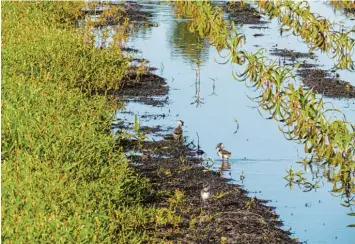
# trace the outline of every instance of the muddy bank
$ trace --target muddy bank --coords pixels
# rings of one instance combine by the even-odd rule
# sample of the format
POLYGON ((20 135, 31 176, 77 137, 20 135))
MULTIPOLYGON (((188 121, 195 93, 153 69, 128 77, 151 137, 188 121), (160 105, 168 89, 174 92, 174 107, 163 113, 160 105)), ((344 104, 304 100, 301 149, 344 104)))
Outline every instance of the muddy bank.
MULTIPOLYGON (((247 192, 238 185, 229 184, 227 179, 221 177, 219 173, 208 170, 200 165, 202 159, 197 156, 196 147, 193 143, 184 143, 174 140, 166 139, 158 141, 145 141, 139 146, 137 141, 124 139, 119 142, 125 150, 143 152, 143 154, 129 157, 138 172, 149 179, 157 193, 150 198, 150 203, 163 207, 168 207, 167 199, 178 190, 183 193, 183 199, 175 210, 181 218, 181 222, 177 228, 159 230, 161 240, 180 241, 184 243, 221 243, 221 239, 228 243, 298 243, 289 237, 289 232, 280 229, 281 223, 272 207, 265 206, 266 201, 248 197, 247 192), (204 203, 201 199, 200 193, 205 184, 209 184, 211 197, 204 203)), ((156 132, 154 127, 151 131, 146 130, 151 136, 166 130, 160 127, 156 132)))
MULTIPOLYGON (((139 144, 137 140, 124 138, 119 140, 120 149, 130 153, 129 160, 138 172, 149 179, 156 192, 147 199, 147 204, 152 204, 159 207, 168 207, 175 192, 182 194, 182 199, 175 207, 174 212, 181 217, 178 226, 156 230, 160 241, 168 241, 188 243, 243 243, 298 243, 290 237, 290 233, 280 229, 281 223, 273 208, 265 205, 266 201, 260 199, 247 197, 247 192, 238 185, 231 184, 218 173, 201 166, 203 159, 197 154, 197 146, 187 138, 182 141, 174 140, 171 135, 173 127, 160 126, 142 126, 140 131, 149 137, 153 136, 163 138, 158 141, 145 140, 139 144), (201 191, 207 183, 210 187, 210 198, 204 203, 201 198, 201 191)), ((115 93, 123 99, 132 98, 139 100, 154 97, 163 101, 168 94, 168 88, 164 79, 152 73, 147 74, 137 82, 134 73, 126 77, 121 91, 115 93)), ((163 119, 168 115, 154 114, 145 114, 143 119, 163 119)), ((115 125, 120 131, 131 130, 133 125, 120 123, 115 125)))
POLYGON ((340 77, 334 72, 332 74, 327 71, 321 69, 314 64, 308 63, 307 60, 316 58, 313 53, 308 53, 296 52, 292 50, 275 48, 270 50, 270 52, 272 55, 284 58, 283 65, 293 65, 297 61, 302 61, 302 63, 297 71, 297 74, 301 79, 304 85, 311 89, 315 92, 323 95, 327 97, 338 98, 355 98, 355 87, 348 82, 340 79, 340 77), (292 64, 286 63, 286 60, 293 62, 292 64))
POLYGON ((149 21, 152 16, 151 12, 143 11, 142 5, 135 2, 127 1, 128 2, 108 3, 97 3, 95 8, 90 6, 92 8, 87 8, 82 10, 85 15, 89 15, 93 16, 100 15, 107 9, 113 9, 113 12, 104 16, 100 22, 96 24, 96 27, 108 26, 113 25, 123 24, 123 23, 127 17, 130 22, 136 24, 153 25, 155 24, 149 21))
POLYGON ((133 101, 142 103, 148 105, 158 106, 162 106, 168 102, 168 96, 167 96, 169 89, 165 80, 165 79, 149 71, 143 74, 131 73, 127 74, 121 82, 119 91, 115 91, 114 94, 120 96, 121 100, 126 102, 133 101))
POLYGON ((302 78, 302 82, 308 87, 312 89, 316 92, 322 94, 327 97, 338 98, 355 98, 355 87, 350 84, 349 82, 341 80, 336 74, 332 75, 327 72, 327 71, 319 69, 302 69, 297 72, 302 78))
POLYGON ((105 90, 107 89, 99 90, 93 90, 91 95, 95 95, 94 94, 115 96, 119 98, 123 102, 136 102, 148 105, 156 106, 161 107, 168 103, 169 99, 168 95, 169 87, 168 87, 165 79, 149 71, 138 73, 133 69, 127 73, 121 81, 119 81, 119 90, 105 90))
POLYGON ((298 59, 313 59, 314 57, 313 53, 311 53, 297 52, 292 50, 286 49, 285 49, 274 48, 270 50, 270 54, 275 56, 282 57, 291 61, 295 61, 298 59))
POLYGON ((227 13, 229 14, 229 18, 235 22, 237 24, 264 24, 268 22, 262 20, 261 21, 262 17, 257 10, 246 3, 236 2, 229 2, 222 5, 222 9, 227 13))

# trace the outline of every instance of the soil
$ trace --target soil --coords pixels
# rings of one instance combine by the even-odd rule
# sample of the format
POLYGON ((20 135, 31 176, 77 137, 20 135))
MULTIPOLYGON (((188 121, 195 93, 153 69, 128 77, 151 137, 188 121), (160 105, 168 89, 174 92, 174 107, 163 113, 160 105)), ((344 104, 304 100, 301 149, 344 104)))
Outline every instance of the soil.
POLYGON ((232 1, 234 2, 229 2, 222 5, 223 10, 227 13, 229 14, 229 18, 233 20, 236 24, 264 24, 268 22, 263 20, 262 19, 261 21, 262 17, 256 9, 252 7, 248 4, 241 4, 241 2, 232 1))
POLYGON ((143 74, 131 73, 127 74, 121 82, 120 86, 120 90, 115 92, 116 95, 120 96, 123 101, 134 101, 146 104, 147 105, 162 106, 168 102, 168 96, 167 96, 169 89, 165 80, 165 79, 149 71, 143 74), (164 98, 162 99, 162 95, 164 98))
POLYGON ((263 28, 263 30, 267 29, 271 29, 269 27, 265 26, 251 26, 248 28, 253 29, 257 29, 262 30, 263 28))
POLYGON ((138 53, 139 51, 140 50, 130 47, 124 47, 123 46, 122 51, 125 51, 131 53, 138 53))
POLYGON ((143 22, 148 20, 152 15, 151 13, 144 11, 140 10, 142 9, 142 5, 135 2, 128 1, 119 5, 122 6, 127 14, 127 16, 130 20, 132 23, 132 21, 136 21, 143 22))
POLYGON ((305 59, 309 59, 314 58, 314 55, 311 53, 296 52, 292 50, 275 48, 270 50, 271 55, 282 57, 286 58, 292 61, 294 61, 298 59, 304 58, 305 59))
MULTIPOLYGON (((309 88, 315 92, 323 95, 327 97, 338 98, 355 98, 355 87, 350 84, 349 82, 341 80, 336 74, 332 75, 328 72, 324 70, 320 69, 314 64, 308 63, 304 60, 304 63, 300 65, 299 69, 297 73, 301 78, 303 83, 309 88)), ((275 48, 269 51, 272 55, 279 56, 294 62, 300 59, 312 59, 315 57, 312 53, 308 53, 296 52, 292 50, 275 48)), ((288 65, 284 60, 284 64, 288 65)))
POLYGON ((264 36, 264 34, 258 33, 252 35, 255 37, 259 37, 264 36))
POLYGON ((165 134, 168 130, 172 130, 173 129, 172 127, 168 128, 163 128, 163 127, 159 125, 157 126, 152 127, 146 126, 144 126, 140 128, 141 132, 145 134, 160 135, 158 136, 165 134))
MULTIPOLYGON (((117 12, 114 16, 107 16, 106 19, 104 26, 116 25, 121 24, 124 22, 124 18, 118 18, 116 17, 124 15, 122 16, 129 18, 130 22, 133 23, 137 24, 142 23, 146 25, 154 25, 154 23, 150 22, 149 19, 153 15, 147 11, 143 11, 142 5, 135 2, 127 1, 128 2, 120 3, 122 2, 116 3, 107 3, 103 4, 96 9, 87 9, 83 10, 84 14, 87 15, 98 15, 102 14, 107 6, 120 6, 125 11, 121 11, 117 12)), ((103 26, 102 24, 98 23, 96 26, 98 27, 103 26)))
POLYGON ((348 82, 339 79, 339 77, 334 76, 330 75, 327 71, 319 69, 302 69, 298 72, 302 79, 303 83, 308 87, 312 89, 316 92, 322 94, 327 97, 338 98, 355 98, 355 87, 348 82))

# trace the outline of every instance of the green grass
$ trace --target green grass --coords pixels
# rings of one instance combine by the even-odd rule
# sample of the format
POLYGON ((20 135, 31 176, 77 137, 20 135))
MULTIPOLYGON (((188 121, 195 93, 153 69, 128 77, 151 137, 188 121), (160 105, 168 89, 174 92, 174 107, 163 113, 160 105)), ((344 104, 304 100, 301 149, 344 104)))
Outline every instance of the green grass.
POLYGON ((75 27, 72 22, 80 16, 81 2, 2 2, 2 8, 2 178, 2 242, 7 243, 39 243, 44 242, 67 243, 73 242, 98 243, 139 243, 148 240, 153 235, 146 230, 152 226, 158 227, 169 222, 174 217, 166 218, 166 209, 160 209, 144 206, 143 201, 152 191, 148 181, 135 173, 130 167, 124 154, 112 149, 117 147, 115 140, 107 132, 110 128, 114 106, 110 105, 105 97, 88 95, 92 89, 117 88, 120 81, 129 64, 118 48, 104 49, 96 49, 85 42, 82 29, 75 27), (163 220, 156 223, 158 217, 163 220))

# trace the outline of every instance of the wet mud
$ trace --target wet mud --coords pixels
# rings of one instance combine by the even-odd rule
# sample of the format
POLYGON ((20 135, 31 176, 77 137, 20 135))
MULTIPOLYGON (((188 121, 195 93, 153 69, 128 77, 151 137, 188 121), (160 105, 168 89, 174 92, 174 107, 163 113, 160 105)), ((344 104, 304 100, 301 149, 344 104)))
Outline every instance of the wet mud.
POLYGON ((123 7, 124 11, 125 11, 126 15, 130 20, 130 21, 134 21, 141 22, 148 21, 149 18, 152 17, 152 14, 148 12, 144 11, 142 11, 142 5, 135 2, 127 1, 128 2, 120 3, 119 6, 123 7))
POLYGON ((262 16, 260 14, 256 9, 247 4, 239 2, 229 2, 224 4, 223 3, 222 7, 225 12, 229 14, 229 18, 235 22, 237 24, 265 24, 269 22, 262 20, 262 16))
POLYGON ((340 77, 337 77, 337 74, 331 75, 327 71, 319 69, 301 69, 298 73, 302 78, 302 82, 308 87, 312 89, 315 92, 322 94, 327 97, 338 98, 355 98, 355 87, 350 84, 349 82, 341 80, 340 77))
POLYGON ((145 73, 141 74, 133 72, 127 74, 121 82, 119 91, 115 91, 114 94, 120 96, 121 100, 128 102, 131 101, 139 102, 148 105, 158 106, 162 106, 168 102, 168 95, 169 87, 168 87, 165 79, 149 71, 145 73))
MULTIPOLYGON (((279 228, 282 224, 273 208, 265 205, 266 201, 260 199, 247 197, 247 192, 238 185, 231 184, 218 173, 207 169, 201 165, 202 160, 197 153, 197 146, 192 142, 188 143, 188 137, 183 142, 171 139, 165 139, 157 141, 144 141, 139 143, 135 140, 121 139, 119 143, 124 150, 142 152, 138 155, 129 156, 132 163, 138 172, 149 179, 155 190, 156 194, 149 197, 149 203, 162 207, 168 207, 168 199, 177 189, 183 193, 183 201, 175 208, 176 214, 181 215, 181 222, 177 228, 159 230, 161 240, 168 240, 186 243, 219 243, 224 240, 228 243, 298 243, 289 237, 290 233, 279 228), (205 184, 209 184, 211 197, 205 203, 201 199, 200 193, 205 184), (165 192, 165 194, 157 194, 160 192, 165 192)), ((167 130, 159 126, 150 128, 145 126, 142 130, 152 135, 159 135, 163 132, 167 133, 165 137, 169 138, 167 130)), ((167 128, 172 131, 172 128, 167 128)))
POLYGON ((302 61, 302 63, 297 71, 297 75, 301 78, 302 83, 306 86, 311 89, 316 93, 324 95, 325 97, 338 98, 355 98, 355 87, 348 82, 343 80, 334 72, 333 74, 325 70, 320 69, 317 65, 313 64, 307 62, 307 60, 316 58, 312 53, 308 53, 296 52, 292 50, 284 49, 279 49, 276 48, 269 50, 272 55, 284 58, 283 65, 293 65, 297 61, 302 61), (286 62, 286 60, 294 62, 291 64, 286 62))
POLYGON ((126 18, 129 18, 130 22, 136 24, 153 25, 155 24, 149 21, 152 16, 151 12, 143 11, 143 5, 134 2, 128 1, 126 2, 110 3, 102 5, 98 4, 97 9, 87 9, 83 10, 85 15, 101 15, 107 7, 113 6, 113 7, 117 6, 121 8, 117 10, 117 12, 112 15, 105 17, 105 21, 101 23, 96 23, 96 27, 108 26, 113 25, 123 24, 126 18))
POLYGON ((310 59, 314 58, 314 55, 311 53, 297 52, 292 50, 284 49, 274 48, 270 50, 270 54, 276 56, 285 58, 291 61, 295 61, 298 59, 310 59))

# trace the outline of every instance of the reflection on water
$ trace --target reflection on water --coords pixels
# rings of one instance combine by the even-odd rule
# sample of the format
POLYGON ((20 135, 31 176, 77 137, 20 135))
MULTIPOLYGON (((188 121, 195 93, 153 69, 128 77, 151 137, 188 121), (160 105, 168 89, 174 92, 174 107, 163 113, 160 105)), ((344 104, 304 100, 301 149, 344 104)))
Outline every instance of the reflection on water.
POLYGON ((196 104, 196 107, 202 106, 200 105, 204 103, 203 100, 205 100, 201 97, 200 93, 201 87, 200 70, 200 68, 201 62, 199 60, 196 62, 196 66, 198 66, 194 69, 196 72, 195 88, 195 92, 194 101, 190 104, 192 105, 196 104))
POLYGON ((231 169, 231 164, 227 161, 222 161, 218 171, 219 171, 220 175, 224 174, 222 173, 228 171, 231 169))
POLYGON ((172 24, 172 28, 171 32, 167 33, 169 36, 169 40, 171 55, 173 59, 177 56, 182 57, 184 61, 193 65, 195 65, 198 61, 200 65, 208 61, 209 41, 205 38, 200 38, 198 34, 189 31, 190 22, 186 20, 182 20, 180 21, 174 21, 172 24))
POLYGON ((217 96, 217 94, 215 90, 216 86, 216 79, 214 78, 209 78, 213 81, 212 92, 209 96, 217 96))

